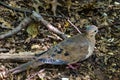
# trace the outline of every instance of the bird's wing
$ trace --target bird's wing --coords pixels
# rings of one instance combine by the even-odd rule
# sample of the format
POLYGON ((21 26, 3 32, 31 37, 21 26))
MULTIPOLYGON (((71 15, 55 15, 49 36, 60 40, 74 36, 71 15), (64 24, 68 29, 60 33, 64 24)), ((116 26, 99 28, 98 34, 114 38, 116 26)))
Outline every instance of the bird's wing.
POLYGON ((80 35, 78 35, 67 39, 63 41, 57 45, 53 47, 49 50, 46 52, 49 54, 45 54, 51 59, 44 59, 43 62, 44 60, 48 62, 46 63, 53 64, 60 64, 69 63, 73 63, 83 59, 84 57, 85 59, 85 57, 88 53, 88 48, 89 46, 87 38, 84 37, 80 35), (52 63, 52 59, 54 59, 53 61, 52 63))
POLYGON ((67 62, 62 60, 50 58, 41 58, 37 60, 43 63, 48 64, 60 65, 67 64, 67 62))

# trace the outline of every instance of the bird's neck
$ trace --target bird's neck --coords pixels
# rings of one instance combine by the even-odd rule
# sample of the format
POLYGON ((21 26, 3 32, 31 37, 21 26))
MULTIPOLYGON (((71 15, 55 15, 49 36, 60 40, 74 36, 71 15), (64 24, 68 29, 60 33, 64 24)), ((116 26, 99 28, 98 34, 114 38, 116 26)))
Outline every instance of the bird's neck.
POLYGON ((91 42, 95 44, 96 40, 95 39, 95 35, 86 35, 86 36, 91 42))

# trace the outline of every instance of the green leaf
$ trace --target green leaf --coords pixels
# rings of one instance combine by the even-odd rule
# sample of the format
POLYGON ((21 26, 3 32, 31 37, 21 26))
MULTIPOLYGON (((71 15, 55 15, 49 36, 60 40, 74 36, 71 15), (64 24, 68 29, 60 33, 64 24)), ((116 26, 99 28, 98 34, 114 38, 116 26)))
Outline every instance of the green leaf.
POLYGON ((38 34, 38 24, 36 23, 31 23, 27 28, 27 33, 33 37, 31 38, 35 38, 38 34))

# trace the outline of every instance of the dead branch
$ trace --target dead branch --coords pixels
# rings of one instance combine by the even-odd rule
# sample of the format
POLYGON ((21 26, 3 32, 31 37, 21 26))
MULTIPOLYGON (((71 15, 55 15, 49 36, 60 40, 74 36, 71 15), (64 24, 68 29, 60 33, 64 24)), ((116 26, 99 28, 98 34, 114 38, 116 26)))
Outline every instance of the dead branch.
POLYGON ((77 31, 81 34, 80 30, 68 19, 67 20, 77 31))
POLYGON ((43 54, 45 54, 43 53, 47 51, 41 51, 37 53, 29 52, 21 52, 18 54, 19 53, 11 54, 6 54, 4 53, 0 54, 0 62, 25 62, 30 61, 37 58, 38 57, 43 54))
POLYGON ((26 62, 31 60, 35 58, 36 58, 36 56, 31 54, 0 54, 0 62, 5 62, 3 63, 8 62, 26 62))
POLYGON ((30 22, 31 24, 32 19, 28 17, 26 17, 17 27, 10 31, 4 34, 0 35, 0 40, 5 38, 8 37, 12 36, 12 35, 17 33, 18 32, 23 28, 26 27, 30 22))
POLYGON ((65 15, 59 11, 59 13, 63 16, 64 16, 64 17, 70 24, 72 26, 81 34, 81 31, 71 22, 69 18, 65 16, 65 15))
POLYGON ((49 30, 57 34, 63 38, 64 39, 68 38, 67 37, 64 33, 59 30, 49 23, 48 21, 44 20, 42 16, 34 11, 33 12, 32 18, 37 21, 41 21, 49 30))
MULTIPOLYGON (((64 33, 58 30, 57 28, 54 27, 53 25, 50 24, 49 22, 43 19, 43 17, 41 16, 41 14, 37 14, 35 11, 32 12, 32 11, 29 10, 24 10, 24 9, 14 8, 14 7, 12 7, 0 1, 0 5, 1 5, 9 9, 14 10, 14 11, 24 12, 24 13, 32 13, 33 17, 36 21, 41 21, 49 30, 55 33, 62 37, 63 39, 66 39, 67 38, 64 33)), ((22 29, 22 27, 24 27, 24 26, 21 26, 21 24, 24 25, 24 20, 21 22, 21 24, 17 27, 11 31, 10 31, 7 33, 6 34, 0 35, 0 39, 4 39, 5 37, 8 37, 16 33, 22 29), (23 23, 22 23, 23 22, 23 23)), ((29 19, 25 21, 26 24, 26 21, 28 21, 27 24, 29 24, 32 21, 31 18, 25 18, 25 19, 29 19)), ((25 26, 26 26, 26 25, 25 26)))

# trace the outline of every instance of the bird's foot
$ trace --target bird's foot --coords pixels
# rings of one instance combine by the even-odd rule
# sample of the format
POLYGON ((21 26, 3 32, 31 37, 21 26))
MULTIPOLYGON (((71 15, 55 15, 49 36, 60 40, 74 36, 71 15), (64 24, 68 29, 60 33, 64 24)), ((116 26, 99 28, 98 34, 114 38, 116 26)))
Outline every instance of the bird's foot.
POLYGON ((80 64, 81 63, 75 63, 71 64, 68 64, 68 66, 66 68, 75 70, 79 68, 80 64))

